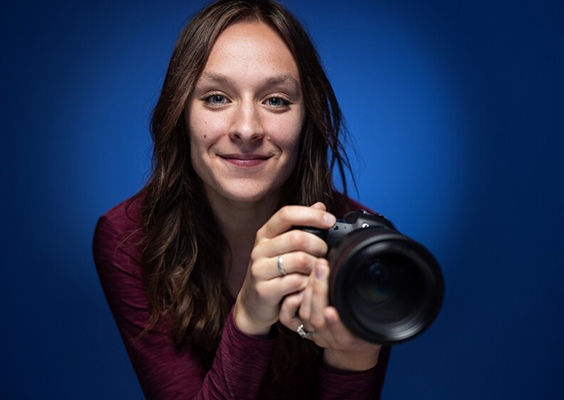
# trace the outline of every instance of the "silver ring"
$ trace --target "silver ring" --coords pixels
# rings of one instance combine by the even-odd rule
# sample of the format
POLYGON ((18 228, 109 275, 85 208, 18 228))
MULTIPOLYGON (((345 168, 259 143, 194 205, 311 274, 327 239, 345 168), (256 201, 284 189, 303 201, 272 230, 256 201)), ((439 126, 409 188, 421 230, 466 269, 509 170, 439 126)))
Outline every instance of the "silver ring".
POLYGON ((277 259, 277 266, 279 271, 282 276, 284 276, 287 274, 283 267, 283 264, 282 255, 279 255, 277 259))
POLYGON ((315 334, 316 336, 316 331, 313 331, 309 332, 305 331, 304 326, 302 323, 297 329, 297 332, 302 339, 307 339, 313 337, 315 334))

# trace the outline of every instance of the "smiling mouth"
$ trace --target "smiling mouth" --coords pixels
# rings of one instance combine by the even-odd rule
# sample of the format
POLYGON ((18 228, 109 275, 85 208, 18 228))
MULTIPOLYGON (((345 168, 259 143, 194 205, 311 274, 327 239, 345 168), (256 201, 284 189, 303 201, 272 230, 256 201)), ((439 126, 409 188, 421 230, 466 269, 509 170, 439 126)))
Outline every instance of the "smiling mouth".
POLYGON ((267 155, 245 154, 227 154, 218 156, 230 164, 240 167, 254 167, 262 165, 271 157, 267 155))

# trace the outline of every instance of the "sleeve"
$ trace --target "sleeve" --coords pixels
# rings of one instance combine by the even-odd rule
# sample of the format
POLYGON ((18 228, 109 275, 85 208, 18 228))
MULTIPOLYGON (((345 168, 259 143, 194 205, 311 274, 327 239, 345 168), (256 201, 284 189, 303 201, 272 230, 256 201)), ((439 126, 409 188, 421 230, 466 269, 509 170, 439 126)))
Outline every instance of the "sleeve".
POLYGON ((93 249, 97 272, 107 300, 145 396, 149 399, 252 399, 258 398, 272 356, 275 340, 252 337, 244 334, 236 328, 231 314, 226 322, 218 350, 210 371, 205 371, 197 358, 187 349, 177 354, 164 328, 155 328, 139 338, 150 316, 150 309, 147 295, 141 277, 139 261, 141 252, 135 247, 127 244, 128 233, 121 231, 118 224, 114 224, 104 215, 98 222, 93 241, 93 249))
POLYGON ((376 400, 380 398, 388 360, 390 347, 382 347, 377 365, 369 370, 356 372, 339 370, 323 364, 322 357, 319 358, 317 363, 306 365, 300 364, 287 373, 283 381, 269 380, 262 398, 272 400, 335 400, 339 399, 354 400, 376 400), (315 367, 313 375, 306 368, 315 367))
POLYGON ((339 399, 362 400, 375 400, 380 398, 390 353, 390 347, 382 347, 379 357, 377 365, 369 370, 360 372, 349 372, 337 370, 324 365, 319 365, 317 369, 318 379, 318 399, 327 400, 339 399))

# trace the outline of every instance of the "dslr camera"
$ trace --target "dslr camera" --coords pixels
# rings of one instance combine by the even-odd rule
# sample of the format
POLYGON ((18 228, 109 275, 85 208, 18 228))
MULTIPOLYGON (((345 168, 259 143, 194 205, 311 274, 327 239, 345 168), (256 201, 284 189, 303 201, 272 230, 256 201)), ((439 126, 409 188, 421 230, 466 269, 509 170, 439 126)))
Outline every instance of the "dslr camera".
POLYGON ((338 220, 333 228, 326 230, 303 227, 298 227, 321 238, 328 244, 329 249, 327 257, 330 266, 329 289, 330 303, 336 307, 344 324, 355 336, 371 342, 382 344, 394 344, 409 340, 424 331, 437 317, 442 304, 444 289, 444 281, 439 265, 431 253, 419 243, 399 233, 389 220, 379 214, 373 214, 361 210, 347 213, 343 220, 338 220))

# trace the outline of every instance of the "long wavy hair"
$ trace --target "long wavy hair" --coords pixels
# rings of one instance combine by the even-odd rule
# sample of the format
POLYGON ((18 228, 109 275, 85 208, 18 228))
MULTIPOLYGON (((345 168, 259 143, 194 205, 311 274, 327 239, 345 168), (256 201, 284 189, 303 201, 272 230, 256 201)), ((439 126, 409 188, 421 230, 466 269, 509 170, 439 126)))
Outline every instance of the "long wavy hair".
MULTIPOLYGON (((151 129, 153 144, 152 176, 136 197, 142 197, 142 222, 145 234, 142 246, 141 268, 152 311, 145 332, 152 328, 163 319, 170 328, 172 341, 178 350, 188 346, 194 354, 198 355, 206 368, 211 367, 225 321, 234 300, 225 287, 230 254, 227 243, 214 222, 214 216, 199 179, 191 163, 188 125, 183 117, 183 110, 218 36, 230 25, 243 20, 256 20, 267 24, 277 31, 292 53, 298 66, 306 112, 306 116, 301 134, 297 164, 283 191, 285 197, 280 200, 280 207, 286 204, 309 205, 322 200, 333 214, 343 209, 345 197, 336 191, 331 172, 336 169, 343 183, 342 191, 346 194, 346 171, 351 168, 342 143, 343 130, 341 112, 332 88, 309 36, 294 16, 278 3, 268 0, 221 0, 210 5, 195 15, 182 32, 175 46, 159 99, 152 114, 151 129)), ((296 343, 290 344, 295 336, 282 333, 286 344, 284 369, 289 370, 303 352, 296 343)))

